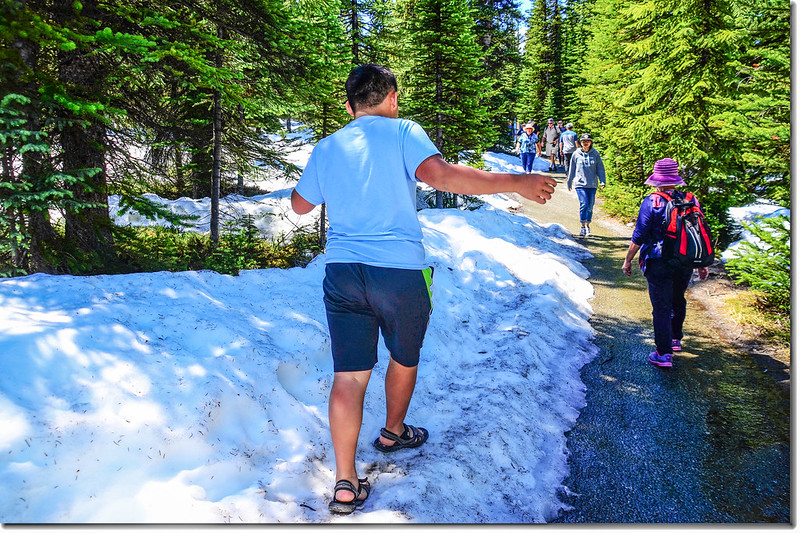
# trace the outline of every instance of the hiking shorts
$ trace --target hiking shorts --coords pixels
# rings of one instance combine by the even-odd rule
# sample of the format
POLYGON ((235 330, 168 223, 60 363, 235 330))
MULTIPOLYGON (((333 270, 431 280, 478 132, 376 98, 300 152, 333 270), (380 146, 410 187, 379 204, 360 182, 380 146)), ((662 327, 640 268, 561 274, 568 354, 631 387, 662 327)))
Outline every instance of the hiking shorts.
POLYGON ((417 270, 378 267, 357 263, 331 263, 326 266, 323 284, 324 298, 335 372, 343 372, 371 370, 377 362, 377 345, 379 331, 383 336, 385 345, 396 362, 406 367, 413 367, 419 364, 420 353, 432 309, 430 288, 433 269, 417 270))

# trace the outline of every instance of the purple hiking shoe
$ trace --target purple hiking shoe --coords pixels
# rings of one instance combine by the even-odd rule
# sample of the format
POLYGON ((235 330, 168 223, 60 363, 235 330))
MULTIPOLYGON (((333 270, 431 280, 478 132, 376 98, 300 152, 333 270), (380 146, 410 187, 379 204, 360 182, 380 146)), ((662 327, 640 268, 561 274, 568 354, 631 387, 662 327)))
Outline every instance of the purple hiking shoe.
POLYGON ((683 350, 682 349, 681 339, 673 339, 672 342, 672 349, 673 353, 679 351, 683 350))
POLYGON ((663 368, 668 367, 672 367, 672 354, 670 353, 665 354, 661 355, 657 350, 650 353, 649 358, 649 362, 655 366, 661 367, 663 368))

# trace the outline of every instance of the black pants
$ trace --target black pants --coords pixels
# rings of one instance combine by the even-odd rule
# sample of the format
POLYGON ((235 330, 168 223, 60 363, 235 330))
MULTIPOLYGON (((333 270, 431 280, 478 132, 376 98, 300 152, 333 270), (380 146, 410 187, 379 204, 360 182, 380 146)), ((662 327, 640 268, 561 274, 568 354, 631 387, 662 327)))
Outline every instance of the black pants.
POLYGON ((672 353, 671 339, 679 339, 683 337, 682 329, 686 314, 686 305, 685 292, 690 282, 693 271, 689 269, 675 269, 668 265, 666 261, 660 258, 647 259, 645 271, 645 276, 648 282, 649 294, 653 310, 652 314, 656 348, 660 354, 672 353))
POLYGON ((383 336, 385 345, 394 360, 406 367, 417 366, 432 307, 432 297, 429 283, 432 279, 432 267, 428 268, 430 275, 426 278, 424 271, 379 267, 356 263, 328 263, 326 267, 323 283, 324 301, 329 329, 334 366, 334 372, 347 372, 368 370, 373 368, 377 361, 377 344, 380 332, 383 336))

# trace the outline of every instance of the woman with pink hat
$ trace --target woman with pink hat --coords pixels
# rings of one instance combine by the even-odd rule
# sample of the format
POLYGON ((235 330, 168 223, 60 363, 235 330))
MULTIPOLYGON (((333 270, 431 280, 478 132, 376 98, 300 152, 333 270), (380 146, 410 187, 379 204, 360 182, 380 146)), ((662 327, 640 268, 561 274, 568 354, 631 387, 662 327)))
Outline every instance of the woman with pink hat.
MULTIPOLYGON (((671 267, 661 254, 666 232, 664 225, 666 214, 666 200, 658 194, 650 194, 642 203, 622 270, 629 277, 632 273, 632 260, 639 251, 639 265, 648 282, 648 290, 653 310, 653 323, 656 348, 649 356, 649 363, 659 367, 672 367, 673 353, 681 350, 683 333, 682 329, 686 314, 686 303, 685 294, 694 270, 671 267)), ((644 183, 675 198, 676 187, 686 184, 678 173, 678 163, 669 157, 655 162, 654 171, 644 183)), ((697 268, 700 280, 708 279, 708 267, 697 268)), ((699 203, 695 197, 695 201, 699 208, 699 203)))

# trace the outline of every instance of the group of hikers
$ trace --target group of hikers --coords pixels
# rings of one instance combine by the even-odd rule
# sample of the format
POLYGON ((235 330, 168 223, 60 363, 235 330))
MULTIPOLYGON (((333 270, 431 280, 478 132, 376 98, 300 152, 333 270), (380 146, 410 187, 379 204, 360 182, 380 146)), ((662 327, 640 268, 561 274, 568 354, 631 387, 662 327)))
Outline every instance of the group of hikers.
MULTIPOLYGON (((292 210, 301 215, 325 202, 329 222, 323 295, 330 336, 334 375, 329 401, 329 422, 335 460, 335 483, 329 509, 333 513, 350 513, 365 503, 372 489, 368 479, 357 474, 356 453, 363 415, 365 393, 377 356, 377 344, 381 333, 390 356, 385 376, 386 422, 371 445, 384 454, 421 446, 430 438, 428 430, 405 423, 415 386, 421 349, 432 309, 433 268, 427 264, 417 212, 416 189, 420 181, 440 191, 463 194, 515 193, 542 205, 552 198, 557 183, 553 175, 532 173, 495 173, 446 162, 423 128, 414 121, 398 118, 398 95, 395 75, 387 67, 369 63, 353 68, 345 84, 347 112, 354 118, 350 123, 317 143, 291 196, 292 210)), ((631 261, 640 248, 640 266, 647 278, 653 309, 656 349, 647 360, 659 368, 672 366, 672 353, 680 349, 686 304, 683 294, 693 270, 671 266, 661 254, 666 229, 662 225, 669 202, 666 198, 691 200, 689 192, 683 197, 674 189, 683 183, 676 162, 667 158, 657 162, 647 182, 659 192, 644 200, 622 272, 631 275, 631 261)), ((568 164, 568 189, 584 190, 586 206, 590 206, 587 191, 605 183, 605 170, 588 134, 583 135, 568 164), (594 183, 587 178, 589 167, 596 173, 594 183)), ((564 154, 564 131, 557 135, 551 119, 542 135, 545 151, 551 158, 551 172, 559 150, 564 154)), ((587 215, 581 206, 582 223, 591 221, 591 206, 587 215)), ((527 123, 522 130, 534 132, 527 123)))
POLYGON ((556 170, 556 165, 561 165, 568 172, 569 159, 578 147, 577 135, 573 130, 573 123, 567 123, 565 127, 563 120, 556 121, 550 117, 543 132, 535 120, 530 120, 513 132, 513 125, 510 124, 515 142, 515 152, 519 154, 522 160, 523 168, 527 173, 531 173, 534 159, 543 155, 550 161, 549 172, 556 170))
POLYGON ((590 224, 592 220, 597 188, 605 188, 606 178, 605 170, 601 156, 593 146, 592 136, 588 133, 582 134, 579 139, 572 123, 563 124, 563 120, 548 118, 546 128, 541 132, 537 123, 532 119, 517 130, 515 141, 515 151, 521 158, 523 169, 528 174, 532 173, 535 159, 543 155, 549 159, 549 172, 555 171, 557 164, 563 166, 567 177, 567 186, 570 193, 574 185, 579 202, 580 238, 591 235, 590 224))

